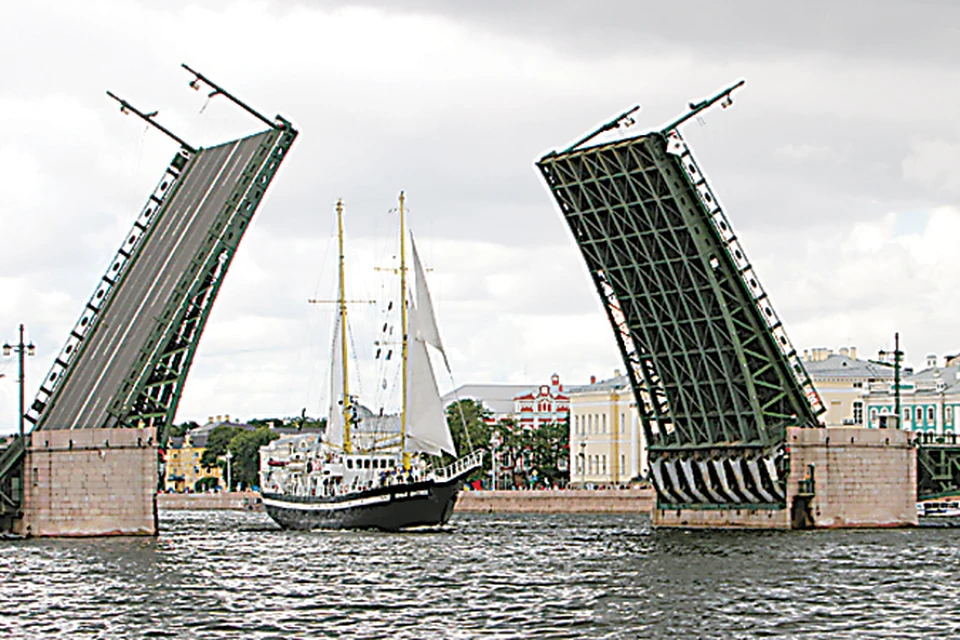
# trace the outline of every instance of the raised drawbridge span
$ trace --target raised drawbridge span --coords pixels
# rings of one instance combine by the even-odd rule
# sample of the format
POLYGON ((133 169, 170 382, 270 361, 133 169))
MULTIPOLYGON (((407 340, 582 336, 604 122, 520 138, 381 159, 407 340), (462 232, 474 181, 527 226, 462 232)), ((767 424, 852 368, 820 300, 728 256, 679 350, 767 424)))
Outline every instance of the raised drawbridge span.
MULTIPOLYGON (((206 148, 194 148, 155 121, 156 113, 146 114, 108 92, 120 105, 122 111, 139 116, 178 142, 179 148, 132 225, 69 334, 26 414, 32 432, 123 427, 154 427, 159 435, 173 420, 197 346, 219 290, 241 240, 260 202, 298 133, 285 118, 267 119, 206 77, 183 65, 192 75, 192 88, 209 87, 211 97, 223 95, 267 126, 262 132, 206 148)), ((8 513, 17 509, 18 465, 27 445, 20 439, 0 456, 1 503, 8 513)))
POLYGON ((568 148, 549 153, 536 163, 579 247, 612 326, 631 381, 648 446, 651 472, 660 504, 694 508, 719 505, 784 508, 786 499, 786 427, 819 427, 822 404, 730 222, 678 129, 687 119, 718 102, 731 103, 731 94, 742 82, 692 107, 689 113, 661 129, 611 142, 589 144, 598 134, 625 126, 634 108, 568 148))

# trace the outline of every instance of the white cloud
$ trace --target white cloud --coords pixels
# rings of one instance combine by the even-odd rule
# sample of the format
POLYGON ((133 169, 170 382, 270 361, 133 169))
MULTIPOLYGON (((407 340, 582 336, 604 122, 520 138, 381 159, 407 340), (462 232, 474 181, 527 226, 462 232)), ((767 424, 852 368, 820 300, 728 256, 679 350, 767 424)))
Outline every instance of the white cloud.
POLYGON ((910 155, 905 158, 902 163, 903 174, 906 180, 922 187, 946 193, 955 196, 960 195, 960 175, 957 171, 957 161, 960 156, 960 142, 948 142, 944 140, 924 140, 914 142, 910 155))
MULTIPOLYGON (((629 2, 596 16, 576 7, 546 16, 530 2, 506 10, 443 4, 404 14, 395 2, 377 6, 247 1, 140 3, 97 1, 15 3, 0 24, 0 56, 9 61, 0 90, 0 292, 0 339, 10 339, 23 321, 40 350, 28 365, 28 398, 52 361, 106 265, 175 150, 175 144, 131 116, 123 117, 102 92, 109 87, 194 144, 207 145, 254 131, 260 124, 222 99, 210 101, 186 88, 188 77, 177 65, 186 61, 270 116, 282 112, 302 130, 241 246, 208 324, 181 404, 181 419, 226 413, 245 417, 321 410, 329 333, 326 310, 306 306, 306 297, 330 295, 332 206, 338 196, 347 199, 353 281, 359 295, 380 295, 383 284, 365 265, 381 264, 393 254, 390 209, 400 189, 406 189, 421 251, 429 267, 444 336, 459 382, 540 381, 555 371, 570 383, 620 367, 609 328, 580 257, 532 164, 543 152, 566 144, 631 104, 641 102, 639 131, 674 119, 687 103, 742 77, 749 81, 733 109, 709 113, 685 131, 798 345, 858 343, 865 353, 888 344, 898 328, 911 354, 956 350, 954 295, 957 179, 951 169, 960 129, 943 104, 960 102, 960 63, 935 51, 951 21, 926 18, 920 7, 834 13, 842 41, 771 38, 782 25, 821 23, 815 9, 792 11, 790 21, 765 5, 750 24, 725 11, 698 11, 683 34, 664 31, 665 20, 637 20, 629 2), (926 25, 924 42, 908 48, 895 38, 905 23, 926 25)), ((9 358, 0 363, 0 432, 14 429, 16 391, 9 358)), ((376 327, 357 327, 358 352, 369 354, 376 327)))

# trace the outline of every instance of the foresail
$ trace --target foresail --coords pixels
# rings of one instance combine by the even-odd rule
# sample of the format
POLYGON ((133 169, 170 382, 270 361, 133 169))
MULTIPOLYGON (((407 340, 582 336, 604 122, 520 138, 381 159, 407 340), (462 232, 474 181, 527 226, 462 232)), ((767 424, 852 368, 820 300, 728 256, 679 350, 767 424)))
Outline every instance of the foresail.
POLYGON ((342 446, 344 421, 343 416, 343 408, 341 402, 343 390, 343 371, 342 350, 340 346, 341 339, 340 332, 342 328, 339 313, 335 318, 335 326, 331 351, 330 402, 327 425, 324 440, 336 446, 342 446))
MULTIPOLYGON (((448 425, 434 375, 426 344, 423 340, 416 338, 409 341, 408 348, 407 450, 424 452, 437 456, 442 450, 455 456, 456 451, 448 425)), ((411 334, 416 335, 415 323, 410 323, 411 334)))
POLYGON ((451 369, 441 341, 430 294, 426 281, 425 272, 419 257, 415 243, 411 234, 411 245, 414 264, 415 288, 414 302, 417 319, 417 332, 411 332, 411 336, 418 337, 441 352, 443 356, 445 365, 448 371, 451 369))

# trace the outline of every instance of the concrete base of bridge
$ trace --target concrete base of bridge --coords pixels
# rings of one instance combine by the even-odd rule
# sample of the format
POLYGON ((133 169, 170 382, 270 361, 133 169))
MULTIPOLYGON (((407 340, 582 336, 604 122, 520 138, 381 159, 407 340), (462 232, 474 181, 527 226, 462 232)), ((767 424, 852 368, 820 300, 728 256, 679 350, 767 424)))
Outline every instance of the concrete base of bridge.
POLYGON ((151 428, 136 429, 89 429, 37 431, 31 434, 24 464, 24 491, 23 518, 14 523, 14 532, 28 536, 74 536, 155 535, 158 530, 156 491, 158 476, 158 461, 155 429, 151 428))
POLYGON ((820 528, 901 527, 917 526, 917 466, 916 449, 911 446, 908 432, 897 430, 854 428, 820 428, 812 429, 790 428, 787 434, 789 469, 785 504, 780 508, 761 508, 742 505, 735 507, 712 505, 701 508, 657 508, 654 512, 654 525, 659 527, 781 529, 820 528))

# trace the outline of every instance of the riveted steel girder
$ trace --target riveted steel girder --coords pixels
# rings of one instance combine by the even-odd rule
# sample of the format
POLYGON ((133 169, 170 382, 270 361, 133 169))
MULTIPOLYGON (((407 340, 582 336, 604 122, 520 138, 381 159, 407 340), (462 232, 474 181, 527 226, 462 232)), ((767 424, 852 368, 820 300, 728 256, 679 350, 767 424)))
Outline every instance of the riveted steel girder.
MULTIPOLYGON (((726 218, 682 138, 675 130, 650 133, 617 142, 547 154, 537 164, 584 258, 608 314, 630 376, 651 454, 713 455, 718 451, 743 453, 753 449, 770 453, 782 446, 787 425, 816 426, 823 407, 726 218)), ((757 479, 776 474, 773 465, 756 471, 757 479)), ((691 469, 689 475, 699 477, 707 471, 691 469)), ((707 494, 691 484, 690 494, 707 494)))
POLYGON ((31 409, 31 419, 42 429, 152 425, 159 428, 171 424, 202 332, 229 265, 259 203, 297 134, 284 120, 267 131, 193 153, 181 149, 148 202, 73 331, 31 409))

